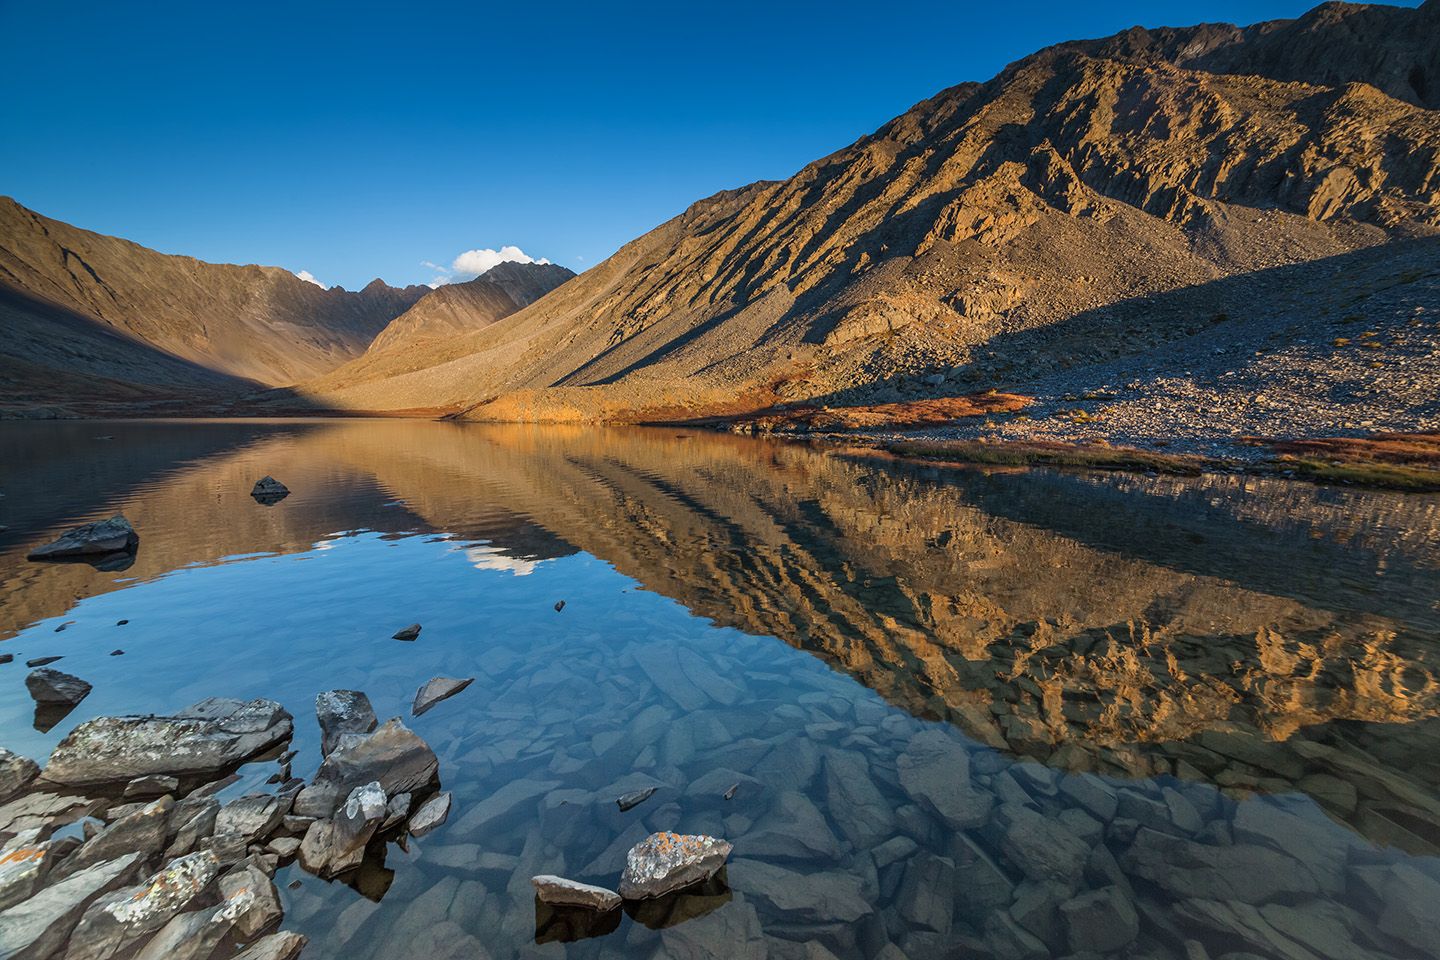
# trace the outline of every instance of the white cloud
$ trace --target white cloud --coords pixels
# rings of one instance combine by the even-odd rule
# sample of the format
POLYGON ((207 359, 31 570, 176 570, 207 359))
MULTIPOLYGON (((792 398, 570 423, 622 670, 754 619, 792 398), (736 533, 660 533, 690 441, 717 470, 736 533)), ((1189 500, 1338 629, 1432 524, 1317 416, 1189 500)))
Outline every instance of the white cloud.
POLYGON ((438 275, 428 284, 433 288, 447 283, 468 281, 482 275, 501 262, 549 264, 550 260, 543 258, 536 259, 526 254, 517 246, 503 246, 498 250, 485 248, 467 251, 454 259, 448 269, 433 263, 422 261, 422 265, 438 271, 438 275))
POLYGON ((309 271, 303 270, 295 274, 299 279, 319 286, 323 289, 327 288, 326 285, 317 280, 309 271))

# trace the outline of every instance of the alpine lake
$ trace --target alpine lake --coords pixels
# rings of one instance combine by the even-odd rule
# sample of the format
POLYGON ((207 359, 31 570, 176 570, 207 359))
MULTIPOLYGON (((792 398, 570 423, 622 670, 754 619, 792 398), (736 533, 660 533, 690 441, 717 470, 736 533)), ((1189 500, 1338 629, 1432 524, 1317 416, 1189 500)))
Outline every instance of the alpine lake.
MULTIPOLYGON (((862 452, 691 430, 479 425, 363 420, 4 423, 0 434, 0 650, 0 745, 41 765, 65 735, 92 717, 174 713, 208 697, 275 700, 294 716, 292 776, 309 781, 322 761, 315 698, 328 690, 364 691, 382 722, 396 716, 437 755, 439 787, 454 798, 447 823, 420 838, 393 829, 371 839, 359 868, 326 880, 284 856, 273 879, 285 914, 278 927, 309 937, 304 960, 579 958, 929 960, 935 958, 1143 957, 1158 960, 1440 959, 1440 499, 1223 474, 1184 479, 1115 473, 971 469, 892 461, 862 452), (725 869, 695 888, 587 919, 537 903, 531 877, 546 873, 615 889, 632 846, 658 831, 709 835, 734 844, 725 869), (69 528, 123 512, 141 538, 130 565, 28 562, 26 553, 69 528), (24 661, 47 656, 94 688, 69 714, 36 712, 24 661), (417 689, 437 675, 475 681, 419 717, 410 715, 417 689), (293 492, 269 505, 249 494, 269 474, 293 492), (651 796, 624 812, 617 798, 652 786, 651 796), (391 636, 415 621, 424 628, 412 643, 391 636)), ((244 765, 218 800, 277 791, 280 749, 244 765)), ((77 822, 55 825, 54 837, 83 834, 77 822)), ((230 936, 215 955, 232 956, 245 942, 230 936)))

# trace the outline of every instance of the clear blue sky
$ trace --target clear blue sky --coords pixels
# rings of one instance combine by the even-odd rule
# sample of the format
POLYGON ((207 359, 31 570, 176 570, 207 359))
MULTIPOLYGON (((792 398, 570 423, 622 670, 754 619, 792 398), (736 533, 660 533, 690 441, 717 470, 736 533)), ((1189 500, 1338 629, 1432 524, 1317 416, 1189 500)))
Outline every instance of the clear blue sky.
POLYGON ((872 131, 919 100, 961 81, 987 79, 1009 62, 1060 40, 1108 35, 1129 27, 1292 18, 1313 4, 1291 0, 1061 3, 831 2, 450 4, 148 2, 1 0, 0 192, 47 216, 207 261, 274 264, 355 290, 377 276, 393 284, 428 282, 464 251, 510 245, 581 271, 703 196, 760 179, 778 179, 872 131))

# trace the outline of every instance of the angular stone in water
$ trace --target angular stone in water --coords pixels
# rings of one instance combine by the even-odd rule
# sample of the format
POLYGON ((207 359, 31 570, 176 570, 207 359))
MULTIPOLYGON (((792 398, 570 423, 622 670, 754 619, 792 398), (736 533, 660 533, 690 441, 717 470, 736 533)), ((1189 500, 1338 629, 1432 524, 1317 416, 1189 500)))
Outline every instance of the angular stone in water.
POLYGON ((339 746, 341 737, 346 734, 370 734, 378 725, 378 719, 365 693, 351 690, 334 690, 319 694, 316 698, 317 719, 322 732, 321 756, 327 756, 339 746))
POLYGON ((614 891, 598 886, 586 884, 553 875, 537 875, 530 880, 541 902, 563 906, 583 907, 599 911, 607 911, 619 908, 623 899, 614 891))
POLYGON ((26 677, 26 685, 32 698, 39 704, 62 704, 72 706, 81 702, 92 689, 92 685, 76 677, 51 668, 41 668, 33 671, 26 677))
POLYGON ((171 717, 99 717, 81 724, 58 744, 45 767, 44 779, 72 787, 127 783, 136 777, 159 773, 184 779, 214 776, 289 738, 294 730, 291 716, 278 704, 267 700, 242 701, 211 697, 171 717))
POLYGON ((418 718, 437 704, 461 692, 473 682, 474 678, 459 679, 442 677, 435 677, 420 687, 416 694, 412 708, 412 715, 418 718))
POLYGON ((653 786, 628 793, 618 798, 616 802, 621 812, 626 812, 642 803, 655 793, 660 788, 653 786))
POLYGON ((452 799, 450 792, 442 792, 427 800, 411 817, 407 828, 413 837, 422 837, 445 823, 451 807, 452 799))
POLYGON ((412 641, 416 639, 423 628, 419 623, 414 623, 402 629, 392 636, 392 639, 404 641, 412 641))
POLYGON ((378 780, 361 786, 351 791, 344 805, 335 815, 337 846, 341 855, 346 855, 367 843, 386 816, 388 799, 378 780))
POLYGON ((277 503, 287 497, 291 491, 282 483, 267 475, 260 480, 256 482, 251 492, 251 496, 258 502, 267 506, 277 503))
POLYGON ((66 531, 57 540, 37 548, 28 554, 29 560, 66 560, 122 552, 132 552, 138 547, 138 535, 124 515, 117 515, 108 520, 92 522, 66 531))
POLYGON ((309 940, 304 936, 286 931, 281 931, 260 939, 236 956, 235 960, 293 960, 298 957, 309 940))
POLYGON ((392 718, 369 736, 349 738, 324 759, 313 781, 296 797, 293 813, 302 816, 328 817, 338 809, 354 788, 374 781, 378 782, 387 795, 409 792, 432 782, 438 768, 438 759, 426 743, 402 724, 399 718, 392 718))
POLYGON ((732 848, 731 843, 704 835, 684 835, 665 832, 651 835, 629 851, 619 889, 620 895, 626 899, 644 899, 657 897, 711 877, 723 866, 732 848))
POLYGON ((385 818, 381 825, 380 830, 388 830, 405 820, 410 815, 411 793, 400 793, 390 798, 387 804, 385 818))

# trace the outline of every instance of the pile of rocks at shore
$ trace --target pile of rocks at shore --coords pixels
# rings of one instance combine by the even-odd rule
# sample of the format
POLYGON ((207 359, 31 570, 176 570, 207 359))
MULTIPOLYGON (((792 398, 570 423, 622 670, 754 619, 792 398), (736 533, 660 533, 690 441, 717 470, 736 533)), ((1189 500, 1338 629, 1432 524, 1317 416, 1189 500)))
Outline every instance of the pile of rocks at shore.
POLYGON ((35 762, 0 749, 0 951, 5 960, 105 960, 118 954, 148 960, 204 960, 225 943, 244 960, 289 960, 299 954, 307 938, 277 929, 284 915, 273 878, 280 866, 294 861, 321 878, 340 878, 377 900, 385 884, 364 870, 367 848, 427 833, 446 821, 451 796, 438 792, 438 760, 428 745, 395 718, 380 726, 363 692, 331 691, 316 698, 325 756, 311 783, 288 776, 294 752, 280 752, 293 733, 293 717, 274 701, 209 698, 171 716, 99 717, 80 724, 57 745, 42 771, 35 762), (243 763, 278 759, 277 792, 248 794, 222 803, 217 794, 241 778, 232 772, 243 763), (83 836, 65 829, 83 820, 83 836))

